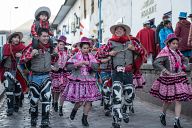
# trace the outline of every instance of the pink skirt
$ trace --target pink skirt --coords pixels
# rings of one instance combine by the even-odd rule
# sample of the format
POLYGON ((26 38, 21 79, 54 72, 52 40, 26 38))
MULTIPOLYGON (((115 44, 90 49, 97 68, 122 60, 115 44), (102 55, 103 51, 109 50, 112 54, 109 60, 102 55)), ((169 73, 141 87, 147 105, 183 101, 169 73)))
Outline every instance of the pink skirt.
POLYGON ((95 101, 101 99, 102 96, 98 89, 98 88, 95 81, 91 82, 81 82, 81 81, 79 82, 71 80, 70 80, 66 86, 64 92, 63 90, 62 96, 63 100, 68 101, 78 102, 89 101, 95 101))
POLYGON ((67 72, 63 72, 57 73, 51 72, 52 84, 52 92, 63 92, 63 90, 64 90, 66 85, 67 85, 68 80, 67 76, 71 75, 67 72))
POLYGON ((133 83, 136 89, 142 89, 145 84, 145 80, 142 74, 136 74, 138 75, 134 75, 133 78, 133 83))
POLYGON ((163 101, 167 102, 180 101, 187 101, 192 99, 192 88, 191 84, 188 83, 188 80, 186 76, 178 76, 174 77, 166 76, 160 76, 153 84, 151 89, 150 94, 162 100, 163 101))

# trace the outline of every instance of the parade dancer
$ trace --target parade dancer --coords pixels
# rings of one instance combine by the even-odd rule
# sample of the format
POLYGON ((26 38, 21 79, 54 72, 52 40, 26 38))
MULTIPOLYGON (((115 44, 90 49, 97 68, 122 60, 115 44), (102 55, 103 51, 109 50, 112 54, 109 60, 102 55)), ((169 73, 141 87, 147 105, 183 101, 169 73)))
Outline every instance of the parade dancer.
MULTIPOLYGON (((69 54, 67 48, 64 46, 69 44, 65 41, 68 39, 64 36, 60 36, 57 40, 58 43, 55 49, 55 51, 58 55, 58 67, 56 67, 52 66, 51 79, 52 77, 52 92, 54 103, 54 109, 56 113, 58 110, 58 102, 60 94, 62 94, 63 91, 66 85, 68 80, 67 77, 69 74, 69 72, 67 72, 66 65, 66 63, 69 58, 69 54)), ((59 115, 62 116, 63 116, 62 108, 63 106, 63 102, 62 98, 60 98, 59 107, 59 115)))
POLYGON ((166 47, 161 50, 161 51, 156 58, 153 64, 154 68, 160 71, 161 71, 161 73, 158 79, 154 82, 150 92, 153 96, 158 98, 162 100, 163 101, 163 105, 162 112, 160 116, 160 120, 162 124, 162 125, 166 126, 166 112, 168 108, 171 103, 175 102, 175 117, 174 128, 182 128, 180 124, 181 103, 181 101, 186 101, 191 100, 192 96, 192 88, 191 84, 189 84, 186 73, 185 72, 188 61, 181 53, 177 48, 178 48, 178 43, 179 39, 173 33, 168 35, 166 41, 165 40, 166 47))
MULTIPOLYGON (((99 56, 99 52, 97 52, 96 55, 97 60, 100 62, 98 74, 98 84, 100 84, 100 87, 99 85, 102 95, 102 102, 101 102, 104 107, 105 115, 106 116, 110 116, 111 114, 111 97, 112 91, 111 74, 111 57, 106 57, 108 58, 104 57, 104 58, 99 56)), ((102 45, 98 50, 105 48, 106 44, 104 45, 102 45)))
POLYGON ((38 103, 39 99, 41 100, 42 104, 42 114, 41 127, 44 128, 49 128, 49 116, 51 97, 51 82, 49 74, 51 70, 51 65, 58 60, 54 59, 55 57, 51 56, 50 52, 49 35, 49 29, 45 29, 41 28, 43 29, 39 29, 38 34, 38 45, 37 49, 33 49, 32 44, 29 45, 25 51, 24 51, 20 61, 22 62, 20 63, 25 63, 30 62, 30 69, 32 73, 32 74, 29 79, 30 83, 29 82, 30 92, 30 104, 31 122, 31 126, 35 126, 37 125, 38 111, 38 103), (52 63, 51 62, 53 59, 52 63))
POLYGON ((117 24, 110 27, 110 30, 113 35, 109 42, 105 47, 104 49, 99 52, 100 57, 106 57, 110 56, 111 57, 112 65, 112 113, 114 122, 112 124, 114 128, 120 128, 120 123, 123 117, 124 122, 128 123, 129 121, 129 117, 127 112, 127 108, 132 105, 133 100, 135 96, 134 92, 133 79, 133 66, 134 58, 135 58, 137 54, 134 54, 142 50, 138 47, 134 47, 131 40, 129 39, 127 35, 129 35, 131 30, 130 27, 124 24, 120 23, 117 24), (122 99, 124 99, 123 103, 122 99))
POLYGON ((84 106, 83 111, 82 124, 85 126, 89 126, 89 124, 87 120, 88 114, 92 107, 92 102, 101 99, 101 95, 97 87, 96 83, 96 79, 94 75, 94 71, 96 71, 98 67, 98 63, 94 56, 90 52, 90 41, 87 37, 82 37, 80 42, 78 43, 80 48, 79 52, 78 52, 68 60, 68 63, 67 68, 72 71, 70 76, 68 76, 69 81, 65 88, 64 93, 63 91, 62 97, 64 100, 69 101, 75 102, 75 104, 70 115, 70 120, 74 120, 76 114, 78 109, 83 105, 84 106))
POLYGON ((8 106, 7 112, 7 116, 13 115, 13 111, 18 112, 19 108, 21 92, 21 86, 17 79, 16 78, 16 70, 18 61, 22 54, 21 53, 22 51, 25 47, 21 41, 23 37, 23 34, 20 32, 15 32, 8 36, 8 43, 6 43, 3 47, 3 58, 2 63, 3 61, 3 67, 5 70, 4 77, 4 81, 3 81, 5 88, 7 99, 7 108, 8 106))
MULTIPOLYGON (((32 41, 32 45, 33 49, 37 49, 38 45, 38 29, 43 28, 48 29, 49 31, 49 35, 52 36, 53 36, 53 32, 51 31, 49 23, 49 19, 51 16, 51 12, 49 8, 44 6, 42 7, 40 7, 36 10, 35 15, 35 19, 32 26, 31 27, 31 34, 33 37, 32 41)), ((52 49, 51 53, 53 50, 53 45, 54 47, 53 41, 50 37, 49 40, 49 42, 51 46, 51 51, 52 49)))

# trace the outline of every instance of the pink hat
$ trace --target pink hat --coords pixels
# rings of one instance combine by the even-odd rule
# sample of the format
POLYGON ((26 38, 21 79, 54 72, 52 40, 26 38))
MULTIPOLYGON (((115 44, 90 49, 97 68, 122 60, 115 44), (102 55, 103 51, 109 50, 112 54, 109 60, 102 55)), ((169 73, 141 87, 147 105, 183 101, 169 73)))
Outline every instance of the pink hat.
POLYGON ((172 33, 168 35, 165 41, 165 45, 166 44, 172 39, 176 39, 179 40, 174 33, 172 33))
POLYGON ((67 38, 63 35, 62 35, 58 38, 60 39, 55 39, 59 42, 60 41, 66 43, 64 44, 69 44, 66 42, 67 38))
POLYGON ((91 44, 89 45, 93 45, 93 44, 90 39, 86 37, 82 37, 80 41, 74 44, 75 45, 79 46, 82 42, 85 42, 91 44))
POLYGON ((84 42, 91 43, 90 39, 86 37, 82 37, 79 43, 84 42))

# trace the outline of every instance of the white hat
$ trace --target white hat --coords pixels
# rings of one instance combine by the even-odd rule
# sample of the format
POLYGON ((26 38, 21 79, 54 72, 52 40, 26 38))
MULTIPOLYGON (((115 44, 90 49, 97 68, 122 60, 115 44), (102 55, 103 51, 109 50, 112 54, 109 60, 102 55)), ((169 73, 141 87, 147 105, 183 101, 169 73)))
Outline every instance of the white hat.
POLYGON ((51 14, 51 12, 49 8, 45 6, 41 6, 43 7, 39 7, 36 11, 35 14, 35 18, 38 19, 39 13, 42 12, 47 12, 48 14, 48 20, 50 18, 51 14))
POLYGON ((115 29, 118 27, 123 27, 125 29, 126 33, 126 35, 129 35, 131 30, 131 28, 129 26, 119 22, 117 24, 110 27, 110 31, 113 35, 115 33, 115 29))
POLYGON ((150 24, 150 21, 145 21, 143 24, 143 25, 150 24))

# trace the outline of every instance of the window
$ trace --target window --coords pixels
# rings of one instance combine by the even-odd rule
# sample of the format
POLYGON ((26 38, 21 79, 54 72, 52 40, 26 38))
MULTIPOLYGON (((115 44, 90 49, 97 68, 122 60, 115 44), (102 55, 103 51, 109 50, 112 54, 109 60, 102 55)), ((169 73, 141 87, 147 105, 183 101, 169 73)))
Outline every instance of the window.
POLYGON ((84 0, 84 17, 86 20, 86 0, 84 0))
POLYGON ((94 0, 92 0, 91 3, 91 14, 95 13, 94 12, 94 0))

